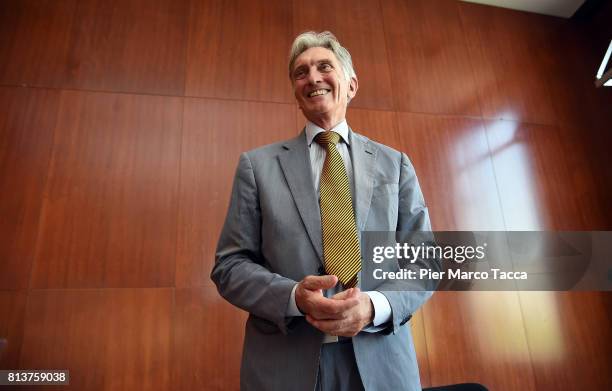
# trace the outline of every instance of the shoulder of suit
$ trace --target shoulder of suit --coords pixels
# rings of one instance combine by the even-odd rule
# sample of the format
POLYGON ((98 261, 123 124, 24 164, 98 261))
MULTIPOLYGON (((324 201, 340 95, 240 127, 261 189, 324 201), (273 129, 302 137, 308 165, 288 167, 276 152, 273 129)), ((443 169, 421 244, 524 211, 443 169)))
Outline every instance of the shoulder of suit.
POLYGON ((265 158, 269 158, 277 155, 281 152, 286 150, 287 145, 295 144, 297 140, 295 140, 303 135, 301 134, 291 139, 280 141, 258 147, 250 150, 244 153, 252 160, 255 159, 265 158))
POLYGON ((386 145, 370 139, 367 137, 352 130, 353 137, 357 138, 362 142, 368 145, 377 150, 377 153, 385 155, 393 159, 401 159, 401 152, 391 147, 386 145))
POLYGON ((252 155, 254 155, 264 153, 272 152, 283 149, 282 146, 287 143, 285 142, 287 141, 278 141, 280 142, 276 142, 269 144, 257 147, 247 152, 247 154, 252 155))

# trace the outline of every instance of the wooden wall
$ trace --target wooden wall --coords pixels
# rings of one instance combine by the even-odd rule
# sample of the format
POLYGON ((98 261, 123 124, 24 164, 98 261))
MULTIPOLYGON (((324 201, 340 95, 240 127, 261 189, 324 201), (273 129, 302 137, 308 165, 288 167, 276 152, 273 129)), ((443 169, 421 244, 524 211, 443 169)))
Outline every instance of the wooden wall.
MULTIPOLYGON (((0 336, 6 344, 0 355, 0 368, 70 368, 71 390, 237 390, 244 314, 222 300, 209 279, 215 245, 226 210, 233 172, 241 151, 295 135, 305 122, 295 105, 286 70, 286 58, 293 36, 306 29, 331 29, 353 55, 361 88, 349 111, 349 123, 364 134, 407 152, 415 164, 436 230, 536 229, 603 230, 612 228, 612 172, 609 154, 612 89, 594 89, 592 80, 605 49, 589 24, 448 0, 266 0, 2 0, 0 6, 0 336)), ((424 386, 470 381, 480 381, 494 390, 541 390, 610 389, 612 385, 612 302, 610 293, 494 292, 437 293, 412 320, 424 386)))

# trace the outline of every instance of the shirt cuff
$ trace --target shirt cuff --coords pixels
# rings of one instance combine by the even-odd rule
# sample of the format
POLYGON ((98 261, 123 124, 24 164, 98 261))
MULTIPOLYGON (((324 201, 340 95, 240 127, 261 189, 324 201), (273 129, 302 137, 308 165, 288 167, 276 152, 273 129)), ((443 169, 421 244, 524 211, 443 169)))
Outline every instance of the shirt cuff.
POLYGON ((392 313, 390 304, 388 300, 385 295, 377 291, 367 291, 363 293, 367 293, 372 302, 374 309, 374 318, 372 322, 372 326, 376 327, 388 322, 391 318, 392 313))
POLYGON ((286 317, 303 316, 305 315, 298 309, 296 301, 295 298, 295 292, 298 284, 295 284, 291 292, 291 293, 287 307, 286 312, 286 317))

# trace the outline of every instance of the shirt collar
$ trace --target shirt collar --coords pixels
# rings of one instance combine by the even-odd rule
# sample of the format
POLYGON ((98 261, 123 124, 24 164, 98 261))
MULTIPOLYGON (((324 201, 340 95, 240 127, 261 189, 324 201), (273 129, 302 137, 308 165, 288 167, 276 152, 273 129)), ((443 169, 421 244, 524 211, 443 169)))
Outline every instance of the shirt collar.
MULTIPOLYGON (((326 131, 310 121, 307 121, 305 129, 307 140, 308 147, 311 145, 316 135, 321 132, 326 131)), ((346 120, 343 120, 333 128, 330 130, 339 134, 344 142, 348 145, 350 145, 348 134, 349 134, 349 129, 346 120)))

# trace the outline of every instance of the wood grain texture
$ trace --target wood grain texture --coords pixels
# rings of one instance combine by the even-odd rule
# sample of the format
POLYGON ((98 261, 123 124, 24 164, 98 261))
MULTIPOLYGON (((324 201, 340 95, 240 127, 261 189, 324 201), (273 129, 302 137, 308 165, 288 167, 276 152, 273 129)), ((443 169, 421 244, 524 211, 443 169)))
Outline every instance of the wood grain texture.
POLYGON ((0 76, 3 83, 80 89, 179 95, 183 95, 185 79, 185 53, 187 42, 187 23, 188 9, 187 0, 128 0, 89 0, 80 2, 70 1, 32 1, 3 3, 4 10, 1 14, 8 20, 4 28, 8 39, 0 41, 0 52, 12 60, 0 67, 0 76))
POLYGON ((280 0, 265 1, 261 0, 202 1, 192 0, 190 10, 190 28, 187 58, 185 95, 193 96, 253 100, 271 102, 293 102, 292 91, 288 77, 287 58, 292 40, 291 35, 291 2, 280 0))
POLYGON ((547 33, 551 28, 551 18, 528 13, 458 2, 465 33, 469 56, 477 78, 477 86, 483 117, 499 119, 506 119, 543 124, 557 124, 551 93, 548 88, 549 82, 563 83, 563 80, 549 80, 549 69, 554 68, 551 57, 559 54, 552 51, 547 33))
POLYGON ((77 0, 7 0, 0 2, 0 59, 0 82, 4 84, 58 87, 64 86, 68 79, 67 68, 67 58, 71 45, 74 16, 77 4, 77 0))
MULTIPOLYGON (((606 215, 605 210, 611 206, 609 201, 612 196, 612 192, 606 186, 612 185, 612 181, 606 182, 605 174, 600 174, 603 167, 612 167, 612 158, 610 154, 602 151, 608 145, 612 145, 612 136, 601 129, 592 131, 590 136, 585 137, 585 129, 581 127, 560 125, 557 133, 559 149, 547 154, 545 158, 551 161, 559 161, 564 172, 559 178, 554 177, 550 178, 557 183, 549 188, 558 195, 563 201, 550 203, 559 209, 553 209, 551 213, 557 217, 555 226, 559 229, 612 230, 612 219, 610 215, 606 215), (605 144, 598 146, 598 141, 605 144), (574 209, 569 205, 576 205, 574 209)), ((557 146, 553 141, 548 147, 547 151, 557 146)), ((610 170, 603 169, 606 173, 610 176, 610 170)))
POLYGON ((209 276, 214 262, 214 253, 227 210, 234 175, 238 160, 241 153, 266 144, 291 138, 297 135, 295 124, 296 113, 294 105, 200 99, 186 99, 183 126, 183 141, 181 167, 181 178, 178 245, 176 273, 176 285, 181 287, 208 284, 212 283, 209 276))
POLYGON ((481 383, 491 390, 538 390, 531 365, 528 346, 522 319, 520 303, 517 292, 436 292, 423 309, 432 385, 436 386, 464 382, 474 382, 481 383))
POLYGON ((376 142, 378 142, 401 151, 401 145, 398 128, 396 114, 388 111, 369 110, 352 108, 347 111, 347 121, 350 127, 355 131, 367 137, 376 142))
MULTIPOLYGON (((609 147, 612 143, 612 134, 609 130, 612 119, 612 93, 609 88, 593 88, 594 72, 599 66, 609 43, 609 37, 603 43, 587 31, 591 24, 563 23, 556 27, 554 31, 556 39, 552 41, 555 52, 564 56, 554 56, 554 66, 549 70, 552 81, 549 86, 554 97, 553 102, 561 133, 567 128, 572 130, 569 140, 562 139, 571 143, 572 147, 566 150, 565 158, 586 158, 595 181, 597 190, 600 194, 600 206, 593 222, 588 222, 592 229, 610 229, 612 225, 612 203, 606 201, 612 198, 612 170, 602 170, 601 167, 610 167, 612 163, 609 147), (607 222, 602 225, 601 220, 607 222)), ((586 167, 583 163, 576 166, 580 169, 586 167)), ((584 188, 578 190, 584 193, 584 188)))
POLYGON ((19 358, 22 342, 27 293, 25 290, 15 291, 8 291, 0 290, 0 369, 13 369, 18 367, 19 363, 19 358))
POLYGON ((25 328, 19 368, 69 369, 70 373, 70 385, 46 388, 56 390, 159 390, 172 388, 171 379, 171 360, 173 297, 173 288, 158 289, 32 290, 30 295, 25 320, 25 328))
POLYGON ((59 102, 59 91, 18 88, 0 88, 0 171, 0 289, 10 289, 27 288, 33 259, 45 183, 52 151, 54 130, 59 102))
POLYGON ((523 310, 528 340, 537 388, 542 390, 553 389, 561 391, 583 389, 603 390, 612 388, 612 378, 608 369, 612 366, 612 332, 609 326, 612 319, 611 292, 519 292, 523 310))
POLYGON ((188 8, 187 0, 89 0, 79 2, 75 18, 75 29, 73 33, 71 49, 67 61, 67 72, 70 77, 66 87, 82 89, 147 93, 173 95, 184 95, 185 58, 188 8))
POLYGON ((594 174, 591 170, 588 153, 580 142, 581 133, 578 129, 523 124, 511 121, 486 121, 486 127, 506 225, 509 230, 533 230, 542 229, 575 230, 606 228, 605 216, 600 213, 599 192, 594 174))
POLYGON ((245 322, 248 314, 233 306, 220 297, 214 288, 206 287, 202 288, 176 289, 176 310, 175 317, 173 363, 174 390, 193 390, 198 389, 216 391, 239 390, 239 375, 245 322))
MULTIPOLYGON (((596 118, 607 111, 600 106, 608 103, 599 94, 603 90, 594 88, 594 77, 605 52, 604 48, 593 49, 592 38, 584 33, 576 24, 559 23, 551 26, 548 32, 551 37, 549 41, 552 49, 557 55, 550 56, 551 66, 547 70, 548 87, 553 98, 552 103, 558 125, 581 127, 587 132, 592 133, 596 118)), ((530 109, 538 112, 538 107, 534 107, 530 109)))
POLYGON ((409 1, 393 0, 381 1, 383 12, 383 20, 396 109, 400 111, 472 115, 480 115, 480 111, 475 78, 469 58, 458 9, 458 2, 442 0, 438 1, 416 0, 409 1))
POLYGON ((46 189, 31 285, 38 288, 95 287, 133 287, 170 286, 174 284, 179 165, 180 161, 182 100, 178 98, 71 92, 63 92, 61 100, 49 177, 46 189))
POLYGON ((483 123, 479 120, 459 117, 426 115, 421 114, 398 113, 400 137, 404 150, 412 160, 429 209, 433 230, 504 230, 504 223, 499 201, 494 173, 483 123))
POLYGON ((351 102, 351 107, 362 108, 393 109, 393 99, 387 55, 380 4, 378 0, 360 0, 356 1, 344 0, 330 2, 322 0, 311 1, 300 0, 294 2, 293 11, 293 27, 294 37, 305 31, 330 31, 336 35, 342 45, 348 49, 352 56, 353 64, 359 80, 359 90, 357 96, 351 102))

